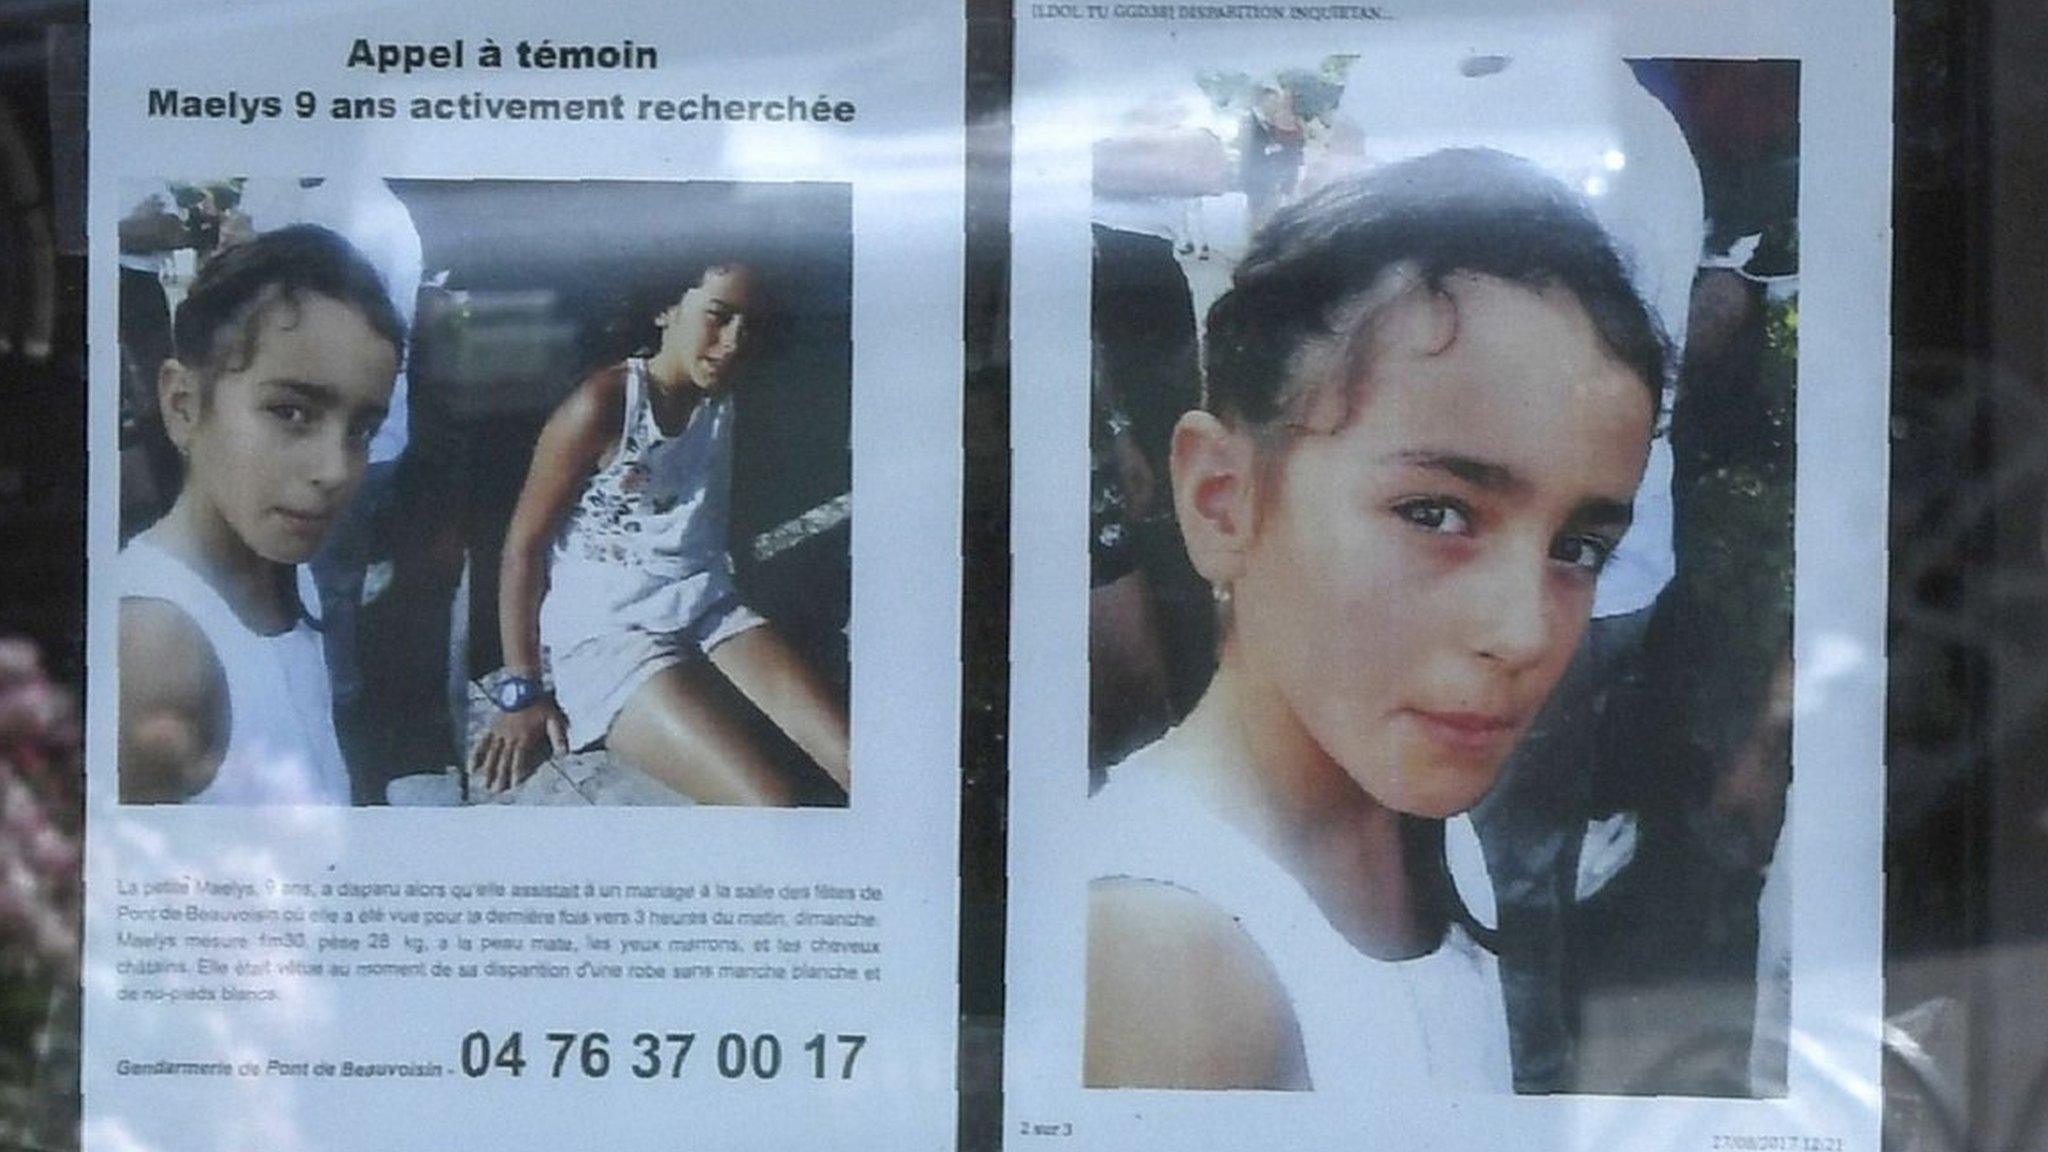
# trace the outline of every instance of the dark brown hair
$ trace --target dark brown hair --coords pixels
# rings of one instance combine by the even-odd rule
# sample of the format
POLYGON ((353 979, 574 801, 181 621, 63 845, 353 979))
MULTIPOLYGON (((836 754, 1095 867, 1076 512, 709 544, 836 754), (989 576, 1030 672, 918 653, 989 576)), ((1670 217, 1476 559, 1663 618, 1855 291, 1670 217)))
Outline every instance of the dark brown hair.
POLYGON ((391 344, 402 360, 406 337, 406 329, 375 267, 347 240, 323 226, 300 224, 267 232, 217 252, 204 264, 176 313, 172 336, 177 360, 198 375, 204 387, 251 360, 260 319, 274 306, 294 307, 308 295, 325 296, 356 310, 377 335, 391 344))
POLYGON ((1608 352, 1660 396, 1667 373, 1667 341, 1603 228, 1581 199, 1534 163, 1504 153, 1482 149, 1450 149, 1387 166, 1363 177, 1326 186, 1281 210, 1258 232, 1226 291, 1208 313, 1205 361, 1205 408, 1227 422, 1259 431, 1298 420, 1302 397, 1294 374, 1298 352, 1315 341, 1353 341, 1376 320, 1378 309, 1359 305, 1395 269, 1410 271, 1416 286, 1456 303, 1443 286, 1454 274, 1479 274, 1535 289, 1562 288, 1576 297, 1608 352))

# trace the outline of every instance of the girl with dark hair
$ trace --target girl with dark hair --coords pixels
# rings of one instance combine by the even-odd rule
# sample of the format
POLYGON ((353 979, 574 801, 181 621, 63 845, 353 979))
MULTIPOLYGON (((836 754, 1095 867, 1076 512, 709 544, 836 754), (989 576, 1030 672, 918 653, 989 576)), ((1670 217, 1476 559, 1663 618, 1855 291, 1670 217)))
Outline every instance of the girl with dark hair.
POLYGON ((592 374, 561 404, 542 432, 507 535, 501 569, 500 624, 507 669, 493 696, 501 712, 471 758, 489 788, 507 788, 529 772, 538 754, 605 745, 609 752, 702 803, 786 806, 809 802, 844 804, 850 780, 844 707, 815 673, 737 596, 727 546, 734 380, 742 373, 766 304, 755 270, 739 259, 708 263, 659 304, 657 349, 592 374), (756 707, 823 772, 801 773, 777 758, 745 714, 756 707), (542 681, 543 649, 553 675, 552 689, 542 681))
POLYGON ((158 392, 165 429, 185 465, 177 500, 161 520, 132 540, 119 556, 120 796, 126 802, 347 804, 351 788, 333 728, 330 686, 319 637, 304 615, 294 574, 325 542, 365 474, 370 441, 386 415, 406 336, 374 267, 344 239, 323 228, 306 224, 270 232, 216 254, 202 269, 173 321, 174 354, 159 370, 158 392))
POLYGON ((1397 164, 1283 207, 1260 233, 1208 318, 1204 409, 1182 417, 1171 443, 1172 494, 1191 561, 1215 593, 1222 636, 1215 677, 1180 727, 1114 769, 1094 805, 1108 852, 1090 892, 1085 1080, 1102 1087, 1508 1090, 1506 1030, 1496 968, 1448 878, 1442 823, 1478 803, 1560 679, 1588 622, 1597 575, 1628 526, 1665 375, 1663 338, 1599 224, 1571 193, 1532 165, 1496 152, 1456 149, 1397 164))

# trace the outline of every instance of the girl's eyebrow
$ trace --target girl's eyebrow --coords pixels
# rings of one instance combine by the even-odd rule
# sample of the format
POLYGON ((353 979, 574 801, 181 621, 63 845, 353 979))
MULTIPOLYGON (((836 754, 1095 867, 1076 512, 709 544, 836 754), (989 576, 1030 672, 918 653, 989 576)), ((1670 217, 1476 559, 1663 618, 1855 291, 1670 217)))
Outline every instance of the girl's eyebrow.
POLYGON ((1631 502, 1602 497, 1592 497, 1584 501, 1573 510, 1568 522, 1574 527, 1593 527, 1626 531, 1633 523, 1633 506, 1631 502))
POLYGON ((1527 480, 1507 466, 1459 454, 1425 450, 1404 450, 1389 457, 1396 464, 1442 472, 1487 491, 1514 493, 1527 491, 1530 486, 1527 480))
POLYGON ((288 392, 301 399, 330 406, 340 403, 341 396, 338 391, 328 386, 313 382, 289 378, 275 378, 264 381, 265 385, 288 392))

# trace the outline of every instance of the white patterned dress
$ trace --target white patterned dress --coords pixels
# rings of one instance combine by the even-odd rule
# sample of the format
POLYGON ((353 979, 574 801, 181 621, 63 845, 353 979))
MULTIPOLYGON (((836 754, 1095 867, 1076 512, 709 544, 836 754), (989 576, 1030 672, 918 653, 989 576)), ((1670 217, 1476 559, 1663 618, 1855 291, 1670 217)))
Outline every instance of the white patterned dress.
POLYGON ((550 557, 549 587, 540 612, 540 636, 553 672, 556 697, 568 721, 571 747, 585 748, 599 742, 635 690, 666 667, 696 660, 733 635, 766 622, 738 599, 728 548, 733 407, 729 394, 703 398, 679 433, 663 434, 654 417, 645 361, 625 361, 625 399, 619 448, 587 483, 556 538, 550 557))

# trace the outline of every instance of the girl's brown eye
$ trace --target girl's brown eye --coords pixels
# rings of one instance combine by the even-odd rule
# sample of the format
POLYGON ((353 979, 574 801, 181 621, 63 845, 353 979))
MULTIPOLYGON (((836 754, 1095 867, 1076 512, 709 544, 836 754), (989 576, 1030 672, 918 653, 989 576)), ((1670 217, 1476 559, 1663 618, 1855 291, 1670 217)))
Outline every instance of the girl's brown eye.
POLYGON ((1552 551, 1552 558, 1571 567, 1596 575, 1604 569, 1615 549, 1614 543, 1598 536, 1570 536, 1560 540, 1552 551))
POLYGON ((1435 498, 1422 498, 1402 502, 1394 507, 1395 514, 1408 523, 1431 533, 1449 535, 1469 535, 1471 530, 1470 518, 1466 511, 1454 502, 1435 498))

